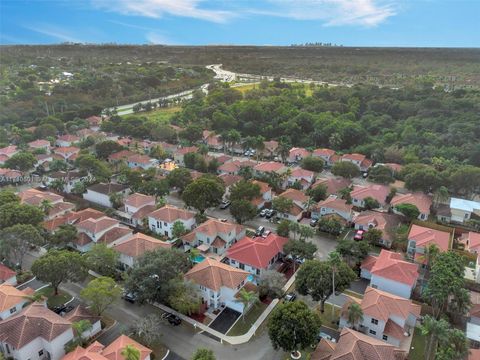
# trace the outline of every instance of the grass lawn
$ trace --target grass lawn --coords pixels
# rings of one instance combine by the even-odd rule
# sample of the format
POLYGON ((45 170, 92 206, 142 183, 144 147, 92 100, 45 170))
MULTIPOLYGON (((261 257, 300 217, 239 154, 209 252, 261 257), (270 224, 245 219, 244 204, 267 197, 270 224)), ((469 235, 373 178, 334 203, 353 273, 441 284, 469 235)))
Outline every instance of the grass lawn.
POLYGON ((409 354, 409 359, 412 360, 423 360, 424 358, 424 353, 426 342, 426 338, 421 333, 420 329, 417 326, 414 331, 414 333, 409 354))
POLYGON ((170 107, 166 108, 159 108, 155 110, 148 112, 142 112, 125 115, 122 116, 130 116, 135 115, 147 117, 150 120, 158 121, 159 122, 168 123, 171 117, 182 109, 181 107, 170 107))
POLYGON ((68 294, 64 292, 60 291, 58 295, 54 296, 54 290, 52 287, 48 286, 36 292, 43 295, 48 298, 47 303, 48 307, 51 308, 64 304, 68 301, 72 299, 72 297, 68 294))
POLYGON ((346 291, 345 289, 343 293, 349 296, 351 296, 359 299, 363 299, 363 296, 362 295, 347 289, 346 291))
POLYGON ((245 334, 251 327, 258 318, 263 312, 266 308, 268 306, 260 301, 257 305, 252 307, 247 313, 244 317, 244 319, 240 318, 227 334, 227 335, 232 336, 236 336, 245 334))
POLYGON ((259 89, 259 84, 258 83, 254 84, 247 84, 239 86, 236 86, 232 88, 235 89, 241 92, 242 92, 242 94, 255 88, 259 89))
POLYGON ((330 305, 326 303, 325 306, 325 310, 323 314, 320 312, 320 308, 318 306, 317 311, 317 312, 320 317, 322 321, 322 325, 328 327, 335 329, 338 329, 338 325, 335 323, 339 320, 340 314, 341 309, 339 307, 330 305), (333 307, 333 311, 332 313, 332 309, 333 307))

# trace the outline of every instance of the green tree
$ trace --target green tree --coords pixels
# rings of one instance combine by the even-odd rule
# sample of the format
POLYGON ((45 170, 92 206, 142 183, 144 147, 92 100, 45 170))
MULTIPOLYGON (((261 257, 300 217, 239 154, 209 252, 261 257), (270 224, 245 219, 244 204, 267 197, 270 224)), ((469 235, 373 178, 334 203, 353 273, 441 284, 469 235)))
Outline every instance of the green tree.
POLYGON ((221 203, 225 188, 220 182, 210 178, 204 177, 200 177, 188 185, 183 192, 182 197, 187 206, 196 208, 202 215, 208 208, 217 206, 221 203))
POLYGON ((391 169, 390 168, 386 166, 379 165, 374 167, 369 171, 369 179, 374 182, 384 184, 388 184, 394 182, 393 174, 391 169))
POLYGON ((395 211, 396 210, 404 215, 406 219, 410 222, 415 219, 417 219, 420 214, 418 207, 412 204, 404 203, 405 204, 400 204, 396 206, 395 207, 395 211))
POLYGON ((439 339, 443 340, 447 337, 449 325, 447 321, 443 319, 438 320, 433 317, 429 315, 426 315, 420 327, 422 335, 426 337, 426 343, 424 357, 425 355, 425 360, 431 360, 435 359, 435 356, 438 345, 439 339))
POLYGON ((207 349, 203 348, 200 348, 196 350, 191 359, 194 360, 216 360, 216 358, 212 350, 207 349))
POLYGON ((249 291, 244 288, 243 288, 239 291, 238 295, 239 295, 238 299, 235 300, 243 305, 242 318, 243 322, 244 320, 244 316, 247 311, 251 306, 255 306, 259 301, 258 295, 253 291, 249 291))
POLYGON ((49 166, 50 170, 54 172, 59 171, 66 171, 68 168, 68 164, 64 161, 58 159, 54 159, 50 164, 49 166))
POLYGON ((168 299, 168 302, 172 308, 181 313, 188 315, 198 312, 202 301, 197 289, 196 285, 190 282, 185 282, 181 280, 176 281, 171 281, 172 290, 170 295, 168 299))
POLYGON ((367 197, 363 199, 364 205, 364 209, 369 210, 380 208, 380 203, 375 199, 371 197, 367 197))
POLYGON ((437 188, 442 185, 442 179, 438 172, 434 169, 427 166, 417 168, 417 169, 409 173, 405 176, 405 187, 410 190, 417 191, 422 191, 428 193, 432 191, 436 191, 437 188))
POLYGON ((360 263, 364 259, 368 256, 370 250, 370 246, 368 242, 364 241, 357 241, 345 239, 341 239, 337 245, 336 250, 350 266, 354 267, 360 263))
POLYGON ((283 288, 286 283, 286 279, 284 275, 275 270, 266 270, 261 273, 258 281, 259 295, 268 297, 273 298, 280 298, 283 293, 283 288))
POLYGON ((178 220, 174 222, 172 229, 172 235, 174 239, 180 238, 180 237, 188 232, 184 225, 181 221, 178 220))
POLYGON ((109 195, 109 200, 112 205, 113 209, 117 209, 123 206, 123 194, 118 192, 114 192, 109 195))
POLYGON ((6 160, 4 164, 5 168, 13 169, 25 172, 26 171, 32 170, 37 161, 34 155, 30 153, 26 152, 20 152, 15 154, 6 160))
POLYGON ((121 287, 119 287, 111 277, 102 276, 89 282, 86 287, 81 290, 80 295, 84 301, 88 304, 90 308, 96 315, 101 316, 107 308, 120 298, 122 291, 121 287))
POLYGON ((39 206, 39 207, 43 212, 46 215, 48 215, 50 211, 53 207, 53 204, 47 199, 43 199, 45 200, 42 200, 39 206))
POLYGON ((300 165, 303 169, 312 171, 318 173, 322 171, 324 166, 324 162, 321 158, 309 156, 310 157, 306 157, 301 161, 300 165))
POLYGON ((65 250, 57 250, 51 249, 46 254, 35 260, 35 261, 32 265, 31 271, 40 281, 44 281, 50 284, 54 289, 55 295, 58 295, 58 288, 61 283, 67 281, 81 281, 87 276, 87 269, 84 258, 78 253, 65 250))
POLYGON ((320 310, 323 314, 325 301, 335 292, 341 292, 349 286, 351 282, 355 280, 356 276, 352 269, 344 262, 341 262, 335 266, 335 281, 332 276, 333 270, 333 266, 332 262, 328 261, 307 260, 300 268, 296 276, 296 287, 299 293, 303 295, 310 295, 314 301, 320 301, 320 310))
POLYGON ((361 322, 363 321, 363 311, 361 307, 358 303, 354 302, 353 302, 349 305, 348 309, 347 316, 348 321, 351 325, 353 329, 357 330, 357 325, 361 322))
POLYGON ((293 204, 294 204, 292 200, 281 196, 278 196, 273 199, 272 204, 273 209, 283 214, 288 213, 293 206, 293 204))
POLYGON ((97 159, 94 155, 90 154, 82 154, 76 159, 75 163, 79 170, 89 173, 92 176, 98 181, 110 181, 111 175, 111 170, 107 163, 101 160, 97 159))
POLYGON ((335 163, 331 170, 332 174, 343 177, 349 179, 360 176, 360 170, 358 166, 350 162, 346 161, 340 161, 335 163))
POLYGON ((119 144, 115 141, 111 140, 106 140, 95 145, 95 152, 99 158, 105 160, 111 155, 120 151, 124 149, 124 147, 119 144))
POLYGON ((372 245, 378 245, 383 236, 383 232, 380 230, 375 228, 371 228, 363 235, 364 237, 364 241, 372 245))
POLYGON ((240 180, 231 187, 230 192, 230 199, 232 202, 236 200, 252 200, 261 196, 260 189, 260 185, 244 180, 240 180))
POLYGON ((0 192, 0 207, 6 204, 10 204, 14 203, 18 204, 20 202, 20 198, 12 191, 8 190, 3 190, 1 191, 0 192))
POLYGON ((75 337, 74 342, 76 346, 85 346, 86 344, 86 340, 83 335, 86 332, 91 330, 93 326, 90 322, 89 320, 84 319, 82 320, 72 322, 72 327, 74 331, 75 337))
POLYGON ((314 188, 309 189, 307 192, 307 194, 313 201, 318 202, 322 200, 325 200, 327 196, 327 187, 324 185, 319 185, 314 188))
POLYGON ((311 242, 307 242, 304 240, 298 240, 290 239, 284 246, 283 252, 287 255, 289 255, 293 258, 294 264, 294 272, 295 270, 297 260, 302 259, 308 260, 313 259, 314 255, 317 250, 317 246, 311 242))
POLYGON ((132 345, 126 345, 125 348, 122 349, 121 354, 125 360, 140 360, 141 354, 140 350, 139 350, 135 347, 132 345))
POLYGON ((320 330, 321 324, 321 320, 317 313, 313 312, 303 301, 297 301, 293 302, 287 302, 278 304, 271 313, 268 323, 268 331, 272 344, 275 349, 281 348, 284 352, 290 352, 308 347, 315 342, 317 336, 320 330))
POLYGON ((318 226, 319 230, 323 232, 335 235, 339 235, 341 232, 343 227, 339 220, 333 217, 332 218, 323 216, 319 219, 318 226))
POLYGON ((277 225, 277 229, 276 230, 278 235, 280 236, 287 237, 289 236, 290 222, 289 220, 283 220, 277 225))
POLYGON ((192 182, 192 179, 191 174, 189 170, 185 168, 177 168, 172 171, 167 175, 167 179, 170 186, 178 188, 181 194, 185 188, 192 182))
POLYGON ((254 218, 257 214, 257 207, 250 202, 251 201, 240 199, 242 200, 234 200, 231 204, 230 208, 230 212, 237 222, 237 223, 241 224, 245 222, 254 218))
POLYGON ((49 243, 55 246, 64 247, 73 242, 77 237, 77 230, 75 226, 68 224, 61 224, 49 238, 49 243))
POLYGON ((106 276, 115 276, 116 272, 116 268, 118 264, 119 253, 112 248, 103 243, 95 243, 92 247, 86 254, 86 262, 88 267, 92 270, 99 274, 106 276))
POLYGON ((0 254, 12 264, 22 266, 24 257, 31 245, 42 245, 43 241, 43 238, 38 229, 30 224, 17 224, 0 231, 0 254))
POLYGON ((454 329, 450 328, 447 333, 447 336, 440 338, 439 345, 436 354, 435 359, 442 360, 451 360, 464 359, 468 356, 469 352, 469 342, 464 331, 458 329, 454 329))

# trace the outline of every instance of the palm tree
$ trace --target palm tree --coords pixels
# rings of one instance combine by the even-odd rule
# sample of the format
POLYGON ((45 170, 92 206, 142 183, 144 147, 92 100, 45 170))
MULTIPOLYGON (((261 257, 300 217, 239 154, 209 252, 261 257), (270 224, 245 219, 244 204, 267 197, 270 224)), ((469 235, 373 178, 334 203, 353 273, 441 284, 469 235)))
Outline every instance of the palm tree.
POLYGON ((433 360, 435 357, 437 347, 440 340, 444 340, 448 336, 448 332, 449 326, 448 322, 443 319, 437 320, 433 317, 427 314, 424 318, 423 322, 420 326, 421 331, 423 336, 426 336, 427 338, 425 350, 425 360, 433 360))
POLYGON ((241 141, 241 135, 237 130, 233 129, 228 132, 228 137, 230 141, 232 149, 233 152, 233 147, 241 141))
POLYGON ((132 345, 126 345, 124 349, 121 351, 121 355, 123 356, 125 360, 140 360, 140 351, 132 345))
POLYGON ((359 304, 355 302, 354 302, 349 306, 347 316, 348 322, 352 325, 352 329, 357 330, 357 329, 356 325, 361 322, 363 321, 363 312, 359 304))
POLYGON ((255 140, 254 147, 256 151, 256 158, 258 162, 260 155, 263 155, 263 151, 265 150, 265 142, 264 144, 265 138, 262 136, 260 135, 255 138, 255 140))
POLYGON ((283 163, 285 163, 290 151, 291 146, 290 144, 281 142, 278 147, 277 150, 277 151, 281 158, 283 163))
POLYGON ((434 196, 434 207, 439 207, 437 206, 441 203, 443 203, 449 199, 449 193, 448 189, 444 186, 441 186, 435 191, 434 196))
POLYGON ((239 293, 239 298, 235 301, 243 304, 242 319, 244 322, 244 316, 247 310, 252 306, 253 306, 260 301, 259 300, 258 294, 252 291, 248 291, 244 288, 242 288, 239 293))
POLYGON ((66 183, 64 180, 60 179, 56 179, 50 184, 50 188, 51 188, 57 192, 61 193, 62 192, 64 191, 64 187, 66 183))
POLYGON ((195 263, 195 261, 200 254, 200 251, 196 248, 191 248, 189 254, 189 259, 194 265, 195 263))
POLYGON ((45 199, 41 201, 40 208, 45 214, 46 215, 48 215, 49 211, 53 208, 53 206, 50 200, 45 199))
POLYGON ((87 320, 79 320, 81 321, 74 322, 72 323, 72 327, 76 336, 75 342, 80 346, 84 346, 85 344, 84 345, 85 340, 83 336, 83 333, 92 329, 92 324, 87 320))

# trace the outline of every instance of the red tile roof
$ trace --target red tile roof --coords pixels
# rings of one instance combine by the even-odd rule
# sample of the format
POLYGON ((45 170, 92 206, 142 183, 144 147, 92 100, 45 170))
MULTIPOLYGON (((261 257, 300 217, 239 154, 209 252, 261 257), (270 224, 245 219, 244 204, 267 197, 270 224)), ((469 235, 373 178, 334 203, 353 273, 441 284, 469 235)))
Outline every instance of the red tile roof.
POLYGON ((351 181, 347 179, 339 177, 340 178, 319 178, 312 186, 312 188, 315 188, 320 185, 323 185, 327 187, 327 194, 336 194, 341 190, 350 186, 351 185, 351 181))
POLYGON ((398 215, 372 210, 360 212, 352 221, 356 224, 362 225, 364 229, 368 229, 372 226, 377 229, 382 231, 382 238, 388 240, 393 240, 393 229, 399 226, 401 220, 399 215, 398 215))
POLYGON ((172 244, 162 241, 142 233, 136 233, 130 238, 114 246, 114 250, 118 252, 131 257, 136 258, 143 255, 147 251, 152 251, 159 248, 165 248, 169 249, 172 248, 172 244))
POLYGON ((355 185, 350 195, 354 199, 362 200, 368 197, 375 199, 381 204, 385 204, 386 198, 390 192, 390 188, 388 186, 375 184, 376 185, 364 186, 355 185))
POLYGON ((50 142, 46 140, 40 139, 33 141, 28 143, 28 146, 34 148, 50 146, 50 142))
POLYGON ((350 203, 349 205, 346 200, 338 198, 334 196, 329 196, 328 198, 323 201, 319 202, 315 207, 319 209, 323 207, 337 210, 342 212, 346 212, 348 213, 353 211, 353 207, 350 203))
POLYGON ((130 156, 135 155, 135 153, 131 151, 127 150, 122 150, 120 151, 112 154, 107 158, 111 161, 125 160, 130 156))
POLYGON ((146 155, 136 154, 132 155, 130 155, 127 159, 128 162, 133 162, 141 164, 149 164, 153 159, 146 155))
POLYGON ((288 242, 288 238, 282 237, 271 232, 266 238, 260 237, 251 238, 246 236, 230 247, 227 251, 227 257, 234 260, 238 261, 238 262, 252 266, 258 269, 267 269, 271 260, 280 253, 283 253, 283 246, 288 242))
POLYGON ((186 147, 178 149, 177 148, 177 153, 180 154, 184 155, 188 153, 196 152, 198 151, 198 147, 194 146, 190 146, 192 147, 186 147))
POLYGON ((299 156, 303 158, 310 156, 310 151, 309 151, 304 148, 299 148, 293 147, 295 148, 290 149, 289 153, 289 157, 295 157, 299 156))
POLYGON ((464 233, 462 237, 461 236, 460 241, 465 243, 466 244, 466 248, 468 251, 480 253, 480 233, 472 232, 467 232, 469 233, 464 233))
POLYGON ((225 173, 217 176, 222 180, 226 187, 228 187, 236 183, 242 179, 242 177, 238 175, 234 175, 228 174, 225 173))
POLYGON ((214 219, 208 219, 207 221, 201 224, 190 233, 181 238, 186 241, 191 242, 196 238, 196 233, 200 233, 205 234, 209 236, 218 236, 219 233, 226 234, 230 233, 231 231, 235 231, 237 236, 243 229, 243 226, 227 222, 222 222, 218 220, 214 219))
POLYGON ((273 162, 264 162, 256 165, 254 168, 255 171, 264 172, 276 172, 281 170, 285 168, 285 165, 281 163, 271 161, 273 162))
POLYGON ((434 244, 442 251, 447 251, 450 247, 450 233, 448 232, 432 229, 414 224, 411 228, 408 237, 409 240, 414 240, 416 243, 416 247, 421 247, 423 248, 429 245, 434 244))
POLYGON ((28 300, 27 297, 32 289, 28 288, 23 290, 19 290, 14 286, 10 284, 4 283, 0 285, 0 312, 6 311, 19 304, 28 300))
POLYGON ((107 245, 112 243, 130 234, 132 234, 132 230, 126 226, 120 225, 118 226, 106 231, 97 241, 99 243, 103 243, 107 245))
POLYGON ((401 254, 382 249, 378 257, 370 256, 365 259, 361 266, 362 269, 369 270, 371 274, 384 278, 412 286, 415 284, 419 276, 418 267, 417 265, 404 260, 401 254))
POLYGON ((325 157, 329 157, 335 154, 335 151, 327 148, 322 148, 324 149, 315 149, 312 154, 312 156, 325 157))
POLYGON ((184 209, 178 208, 170 205, 166 205, 161 208, 156 210, 149 214, 149 216, 157 220, 163 221, 168 223, 172 223, 178 220, 187 220, 191 219, 195 217, 195 213, 184 209))
POLYGON ((133 193, 125 198, 124 203, 126 205, 132 206, 133 207, 140 208, 147 205, 155 204, 155 197, 138 193, 133 193))
POLYGON ((390 203, 392 206, 396 206, 400 204, 410 204, 414 205, 418 208, 420 212, 426 214, 430 214, 430 209, 432 205, 432 197, 421 192, 416 193, 398 194, 394 196, 390 203))
POLYGON ((291 177, 308 178, 313 178, 315 174, 314 173, 314 172, 297 167, 298 168, 293 169, 291 173, 291 177))
POLYGON ((96 219, 92 218, 89 218, 83 221, 79 222, 76 226, 79 230, 84 230, 89 232, 95 234, 102 232, 111 227, 118 225, 119 221, 115 219, 105 216, 96 219))
POLYGON ((68 134, 57 137, 59 138, 56 139, 60 141, 71 142, 76 142, 80 140, 81 139, 77 136, 69 134, 68 134))
POLYGON ((307 202, 309 198, 302 191, 295 189, 287 189, 286 191, 279 195, 280 196, 302 204, 307 202))
POLYGON ((16 272, 3 264, 0 264, 0 279, 1 281, 5 281, 15 276, 16 274, 16 272))
POLYGON ((342 160, 358 161, 361 162, 365 160, 366 158, 366 156, 362 154, 354 153, 350 154, 346 154, 342 156, 342 160))
POLYGON ((152 352, 151 350, 125 335, 121 335, 109 345, 102 350, 102 354, 106 359, 111 360, 126 360, 124 356, 121 354, 127 345, 130 345, 140 351, 140 360, 145 360, 152 352))

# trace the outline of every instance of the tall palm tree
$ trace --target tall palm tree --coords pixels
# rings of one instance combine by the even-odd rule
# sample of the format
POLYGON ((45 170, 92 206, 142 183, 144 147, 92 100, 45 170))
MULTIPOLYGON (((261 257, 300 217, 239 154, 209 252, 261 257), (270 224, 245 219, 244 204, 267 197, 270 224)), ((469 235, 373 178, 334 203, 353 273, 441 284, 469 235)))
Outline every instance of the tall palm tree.
POLYGON ((353 330, 357 330, 357 324, 359 324, 362 320, 363 322, 363 312, 359 304, 355 302, 349 306, 347 316, 348 321, 352 326, 353 330))
POLYGON ((246 312, 250 307, 251 306, 253 306, 259 302, 259 299, 258 294, 252 291, 248 291, 244 288, 242 288, 239 293, 239 298, 235 301, 242 303, 243 305, 242 319, 244 322, 244 316, 246 312))
POLYGON ((444 341, 448 336, 448 332, 449 326, 448 322, 443 319, 437 320, 433 317, 427 314, 424 318, 423 322, 420 326, 421 331, 423 336, 426 336, 427 338, 425 350, 425 360, 433 360, 435 357, 437 347, 439 341, 444 341))
POLYGON ((255 140, 254 147, 256 151, 256 158, 258 162, 260 156, 262 155, 263 158, 263 152, 265 149, 265 142, 264 144, 265 139, 263 136, 259 135, 255 138, 255 140))
POLYGON ((444 186, 441 186, 435 191, 434 196, 434 207, 439 207, 437 206, 441 203, 443 203, 449 199, 449 193, 448 189, 444 186))
POLYGON ((141 354, 139 350, 132 345, 126 345, 124 349, 121 351, 121 355, 123 356, 125 360, 140 360, 140 356, 141 354))
POLYGON ((92 329, 92 324, 86 319, 75 322, 72 323, 72 327, 75 333, 76 337, 75 339, 77 344, 81 346, 85 345, 85 340, 83 336, 83 333, 92 329))
POLYGON ((241 135, 237 130, 233 129, 228 132, 228 137, 230 141, 232 150, 233 153, 233 147, 241 141, 241 135))

